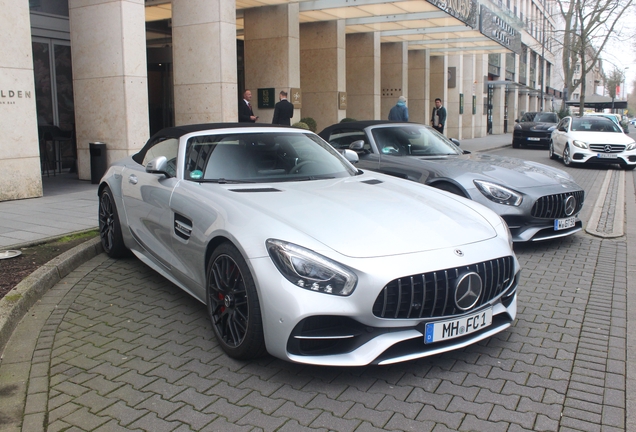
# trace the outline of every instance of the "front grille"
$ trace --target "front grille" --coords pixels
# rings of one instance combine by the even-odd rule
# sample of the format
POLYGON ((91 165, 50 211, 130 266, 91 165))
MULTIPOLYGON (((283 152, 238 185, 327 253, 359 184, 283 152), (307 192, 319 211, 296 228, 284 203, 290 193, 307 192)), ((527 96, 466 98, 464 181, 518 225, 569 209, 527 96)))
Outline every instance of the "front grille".
POLYGON ((563 218, 578 214, 583 206, 584 198, 584 191, 579 191, 544 196, 538 199, 534 204, 531 213, 532 217, 552 219, 563 218), (574 211, 568 216, 565 211, 566 200, 569 196, 573 196, 576 200, 576 205, 574 211))
POLYGON ((589 146, 590 150, 595 151, 593 152, 608 153, 621 153, 621 152, 625 151, 626 146, 624 145, 610 144, 590 144, 589 146), (604 149, 608 146, 611 147, 611 151, 609 152, 608 152, 604 149))
POLYGON ((388 283, 379 294, 373 306, 373 314, 378 317, 392 319, 435 318, 456 315, 464 312, 456 307, 454 299, 454 289, 458 279, 467 272, 476 272, 481 278, 483 286, 481 297, 473 309, 478 308, 501 295, 512 283, 514 278, 513 257, 509 256, 466 266, 442 270, 399 278, 388 283))

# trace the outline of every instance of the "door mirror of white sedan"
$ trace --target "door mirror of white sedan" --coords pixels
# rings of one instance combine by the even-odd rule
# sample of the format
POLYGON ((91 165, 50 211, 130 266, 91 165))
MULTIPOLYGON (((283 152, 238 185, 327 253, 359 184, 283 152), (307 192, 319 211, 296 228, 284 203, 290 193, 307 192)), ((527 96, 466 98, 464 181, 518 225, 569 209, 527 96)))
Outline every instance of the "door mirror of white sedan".
POLYGON ((358 154, 355 151, 347 149, 343 152, 344 157, 351 163, 354 164, 358 162, 359 160, 358 154))
POLYGON ((450 139, 455 145, 459 147, 460 146, 460 142, 459 140, 454 138, 450 138, 450 139))
POLYGON ((172 177, 168 171, 168 162, 166 156, 159 156, 149 161, 146 166, 146 172, 153 174, 163 174, 167 177, 172 177))

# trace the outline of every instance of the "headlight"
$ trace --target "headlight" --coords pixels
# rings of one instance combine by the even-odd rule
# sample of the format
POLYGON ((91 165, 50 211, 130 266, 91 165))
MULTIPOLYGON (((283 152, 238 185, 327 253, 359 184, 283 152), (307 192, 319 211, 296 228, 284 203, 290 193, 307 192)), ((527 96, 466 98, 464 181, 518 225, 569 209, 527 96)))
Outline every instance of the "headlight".
POLYGON ((501 204, 516 206, 520 205, 522 201, 522 196, 518 192, 500 185, 485 181, 479 180, 474 180, 474 183, 482 194, 492 201, 501 204))
POLYGON ((627 144, 626 151, 634 150, 632 149, 636 148, 636 142, 634 142, 632 143, 628 145, 627 144))
POLYGON ((514 129, 521 130, 522 128, 523 127, 519 124, 516 124, 514 127, 514 129))
POLYGON ((334 261, 310 250, 294 244, 274 239, 267 239, 266 246, 269 254, 276 267, 286 279, 298 287, 313 291, 340 296, 349 296, 357 286, 357 277, 353 271, 334 261))
POLYGON ((586 149, 588 148, 588 144, 585 142, 578 140, 573 140, 572 144, 577 147, 584 149, 586 149))

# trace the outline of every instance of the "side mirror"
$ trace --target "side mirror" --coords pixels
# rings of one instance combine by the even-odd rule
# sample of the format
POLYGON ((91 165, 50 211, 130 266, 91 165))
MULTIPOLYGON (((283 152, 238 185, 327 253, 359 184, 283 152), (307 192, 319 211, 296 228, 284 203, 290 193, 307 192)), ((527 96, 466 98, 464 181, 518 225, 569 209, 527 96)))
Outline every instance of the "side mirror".
POLYGON ((355 151, 347 149, 343 151, 343 155, 349 162, 353 164, 358 163, 359 159, 358 155, 355 151))
POLYGON ((450 138, 450 139, 455 145, 459 147, 460 145, 460 141, 454 138, 450 138))
POLYGON ((518 123, 519 123, 519 119, 515 119, 515 122, 518 123))
POLYGON ((148 162, 145 169, 147 173, 156 174, 163 174, 167 177, 171 177, 167 170, 168 168, 168 162, 166 156, 160 156, 155 158, 148 162))
POLYGON ((365 144, 364 140, 356 140, 350 144, 349 149, 355 151, 355 152, 364 150, 364 144, 365 144))

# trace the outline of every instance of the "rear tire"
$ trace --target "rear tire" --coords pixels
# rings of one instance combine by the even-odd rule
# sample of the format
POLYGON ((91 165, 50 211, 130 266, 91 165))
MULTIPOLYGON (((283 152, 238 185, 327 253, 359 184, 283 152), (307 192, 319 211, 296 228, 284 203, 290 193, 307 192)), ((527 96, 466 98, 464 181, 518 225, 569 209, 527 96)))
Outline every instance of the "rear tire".
POLYGON ((246 360, 262 356, 266 353, 260 307, 258 296, 252 276, 246 262, 238 249, 230 243, 223 243, 214 250, 208 264, 207 273, 207 309, 217 341, 226 354, 235 359, 246 360))
POLYGON ((122 233, 121 226, 114 198, 110 188, 107 186, 100 192, 98 217, 100 237, 102 246, 107 255, 112 258, 121 258, 127 256, 129 252, 124 243, 122 233))

